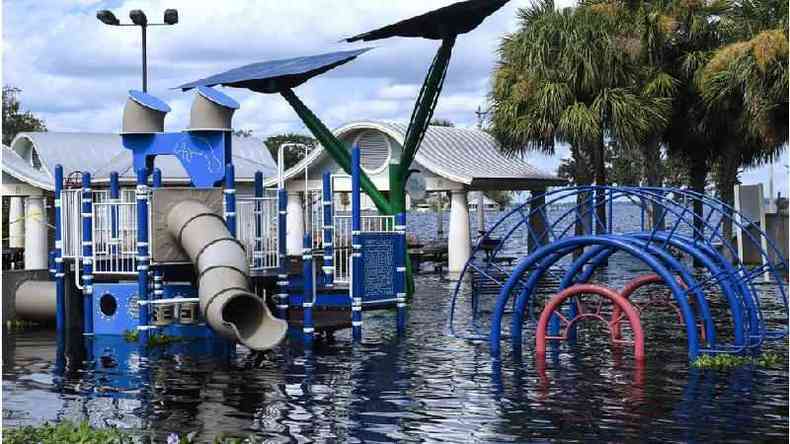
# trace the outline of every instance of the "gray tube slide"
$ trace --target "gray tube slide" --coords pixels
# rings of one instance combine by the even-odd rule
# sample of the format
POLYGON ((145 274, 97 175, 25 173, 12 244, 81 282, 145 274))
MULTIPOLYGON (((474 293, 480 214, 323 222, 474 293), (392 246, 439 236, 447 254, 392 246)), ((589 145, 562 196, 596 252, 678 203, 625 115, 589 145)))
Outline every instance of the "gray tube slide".
POLYGON ((15 295, 15 310, 17 319, 32 321, 51 321, 55 319, 56 313, 56 290, 54 281, 27 280, 23 282, 17 287, 15 295))
POLYGON ((285 336, 287 329, 287 321, 273 317, 262 299, 250 292, 248 282, 248 265, 244 248, 230 233, 223 219, 214 213, 204 204, 194 200, 185 200, 173 206, 167 216, 168 231, 178 242, 190 258, 197 272, 201 312, 208 323, 218 334, 232 340, 237 340, 252 350, 267 350, 278 344, 285 336))

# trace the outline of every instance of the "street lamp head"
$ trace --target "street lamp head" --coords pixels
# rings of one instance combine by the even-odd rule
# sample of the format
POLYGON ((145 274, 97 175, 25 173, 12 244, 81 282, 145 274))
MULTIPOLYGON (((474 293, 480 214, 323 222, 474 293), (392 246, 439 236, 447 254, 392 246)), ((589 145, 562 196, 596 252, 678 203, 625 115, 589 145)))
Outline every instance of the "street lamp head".
POLYGON ((175 9, 166 9, 164 13, 164 23, 168 25, 173 25, 177 23, 178 23, 178 11, 175 9))
POLYGON ((147 18, 143 11, 138 9, 134 10, 130 11, 129 16, 132 21, 135 25, 142 26, 147 26, 147 18))
POLYGON ((107 25, 117 26, 121 23, 119 21, 111 11, 107 10, 101 10, 97 12, 96 17, 103 23, 107 25))

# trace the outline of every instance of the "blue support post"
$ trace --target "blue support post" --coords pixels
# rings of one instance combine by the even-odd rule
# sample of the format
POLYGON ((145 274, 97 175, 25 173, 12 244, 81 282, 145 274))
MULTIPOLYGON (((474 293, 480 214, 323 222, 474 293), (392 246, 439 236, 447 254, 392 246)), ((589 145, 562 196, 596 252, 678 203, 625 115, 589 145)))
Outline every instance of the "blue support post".
POLYGON ((361 169, 360 162, 361 156, 359 146, 352 147, 352 181, 351 185, 352 197, 352 253, 351 290, 352 330, 352 334, 354 341, 360 341, 362 336, 362 283, 363 279, 362 270, 362 256, 360 239, 361 229, 361 169))
POLYGON ((149 268, 148 247, 148 194, 147 179, 148 173, 145 167, 137 170, 136 202, 137 216, 137 260, 138 282, 139 326, 139 341, 143 344, 147 343, 148 337, 148 329, 150 328, 148 298, 148 272, 149 268))
POLYGON ((288 290, 289 281, 288 278, 288 263, 286 249, 286 227, 287 205, 287 194, 286 190, 282 188, 278 190, 278 278, 277 283, 278 287, 277 304, 277 309, 278 317, 287 320, 287 311, 290 304, 288 290))
POLYGON ((65 295, 63 253, 63 243, 61 218, 62 208, 63 170, 62 165, 56 165, 55 168, 55 260, 56 304, 56 327, 57 331, 63 331, 65 328, 65 295))
POLYGON ((324 172, 322 179, 322 197, 323 219, 323 242, 324 246, 323 269, 325 280, 325 286, 329 287, 333 287, 334 271, 334 258, 333 235, 334 226, 333 223, 333 196, 331 178, 331 172, 324 172))
POLYGON ((395 215, 395 230, 397 234, 397 241, 394 253, 395 256, 394 261, 396 268, 395 286, 397 311, 397 332, 400 336, 405 332, 406 320, 406 219, 406 214, 402 212, 395 215))
POLYGON ((312 241, 310 233, 304 235, 303 246, 303 299, 302 303, 303 311, 303 337, 306 348, 312 345, 314 333, 313 314, 314 292, 313 293, 314 283, 314 273, 312 257, 312 241))
POLYGON ((82 243, 83 271, 82 276, 84 301, 83 302, 83 334, 93 334, 93 308, 92 304, 93 292, 93 259, 92 222, 93 211, 92 204, 93 200, 92 196, 91 181, 91 174, 87 172, 82 175, 82 183, 81 200, 82 208, 81 212, 82 220, 82 243))
POLYGON ((225 188, 224 192, 225 198, 225 216, 228 229, 234 237, 237 235, 236 210, 235 172, 233 164, 227 163, 225 169, 225 188))
POLYGON ((254 208, 254 232, 255 238, 253 256, 253 267, 258 268, 262 267, 263 261, 262 215, 262 200, 264 196, 263 175, 260 171, 257 171, 254 176, 254 191, 255 195, 254 208))
MULTIPOLYGON (((152 265, 151 265, 153 280, 153 300, 164 298, 163 279, 162 271, 152 265)), ((154 168, 152 175, 152 187, 155 189, 162 187, 162 174, 160 168, 154 168)))

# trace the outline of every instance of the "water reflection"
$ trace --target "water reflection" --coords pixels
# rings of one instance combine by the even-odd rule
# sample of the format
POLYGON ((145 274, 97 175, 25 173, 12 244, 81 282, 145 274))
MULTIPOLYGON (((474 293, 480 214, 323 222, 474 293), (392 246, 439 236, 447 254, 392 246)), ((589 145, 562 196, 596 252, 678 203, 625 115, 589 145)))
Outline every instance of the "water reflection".
MULTIPOLYGON (((572 347, 564 345, 547 354, 545 365, 534 360, 533 343, 527 331, 519 354, 509 350, 498 360, 491 360, 487 344, 454 339, 444 333, 449 283, 434 275, 419 277, 418 292, 412 302, 406 336, 396 337, 392 313, 365 314, 365 332, 362 344, 352 344, 349 332, 338 332, 335 342, 317 341, 311 350, 303 350, 299 339, 268 353, 227 352, 204 344, 172 344, 167 348, 141 351, 121 340, 85 340, 79 335, 56 339, 53 332, 28 331, 3 335, 3 416, 8 426, 64 419, 90 419, 94 425, 117 425, 162 441, 172 432, 192 433, 198 442, 210 441, 221 432, 243 437, 252 434, 271 441, 310 440, 373 442, 424 440, 458 442, 519 442, 552 439, 591 441, 630 441, 651 439, 673 441, 776 440, 787 436, 788 374, 786 368, 771 370, 748 367, 728 372, 690 370, 683 344, 674 328, 653 328, 646 366, 635 367, 631 351, 612 349, 607 340, 594 335, 572 347)), ((775 346, 770 350, 787 356, 787 349, 775 346)))

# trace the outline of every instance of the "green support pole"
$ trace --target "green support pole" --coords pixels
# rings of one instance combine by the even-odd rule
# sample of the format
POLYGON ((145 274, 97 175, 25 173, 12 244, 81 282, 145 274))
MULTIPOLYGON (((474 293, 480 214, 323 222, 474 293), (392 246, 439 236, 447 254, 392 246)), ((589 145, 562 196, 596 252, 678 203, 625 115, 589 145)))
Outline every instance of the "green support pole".
POLYGON ((441 92, 454 45, 456 40, 456 35, 443 39, 426 76, 418 98, 414 107, 404 141, 400 167, 400 173, 401 181, 405 183, 411 165, 429 124, 441 92))
MULTIPOLYGON (((306 126, 331 156, 343 169, 347 174, 351 174, 351 162, 350 155, 345 145, 333 135, 329 129, 319 120, 289 88, 280 93, 289 103, 306 126)), ((372 200, 379 211, 385 214, 394 214, 390 204, 385 197, 375 186, 368 176, 363 171, 361 175, 361 188, 372 200)))

